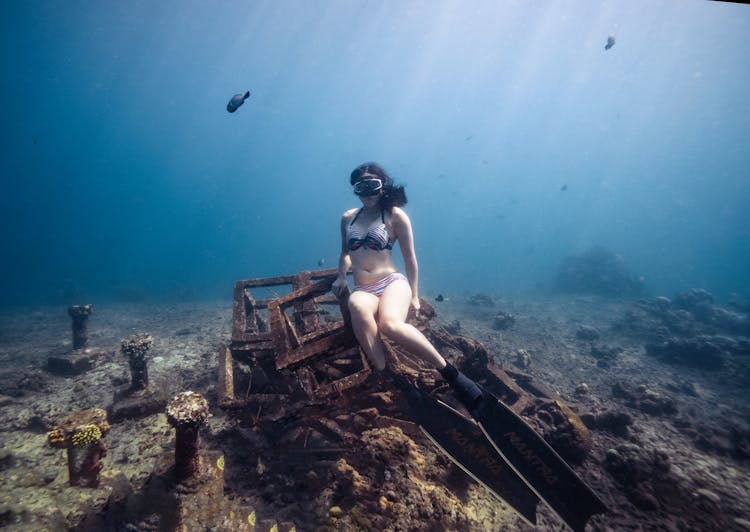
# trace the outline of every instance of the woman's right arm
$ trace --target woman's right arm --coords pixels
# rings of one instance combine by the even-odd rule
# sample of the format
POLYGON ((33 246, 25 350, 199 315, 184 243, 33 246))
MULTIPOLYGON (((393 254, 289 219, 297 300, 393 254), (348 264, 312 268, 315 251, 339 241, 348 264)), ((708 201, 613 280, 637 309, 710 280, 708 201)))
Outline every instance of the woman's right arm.
POLYGON ((348 287, 346 276, 351 266, 351 259, 349 253, 348 244, 346 240, 346 228, 347 218, 346 213, 342 216, 341 225, 341 252, 338 265, 338 276, 331 287, 334 294, 339 295, 344 287, 348 287))

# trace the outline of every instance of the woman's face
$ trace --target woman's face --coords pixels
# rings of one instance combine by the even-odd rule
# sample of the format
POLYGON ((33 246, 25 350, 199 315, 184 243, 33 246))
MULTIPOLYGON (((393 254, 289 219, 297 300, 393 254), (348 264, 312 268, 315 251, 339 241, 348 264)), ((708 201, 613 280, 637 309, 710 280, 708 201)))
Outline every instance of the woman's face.
POLYGON ((373 206, 377 204, 383 191, 383 182, 378 176, 370 174, 363 174, 361 177, 353 186, 354 193, 360 198, 364 206, 373 206))
POLYGON ((366 207, 373 207, 377 205, 379 201, 382 192, 379 191, 377 195, 365 196, 358 196, 362 203, 366 207))

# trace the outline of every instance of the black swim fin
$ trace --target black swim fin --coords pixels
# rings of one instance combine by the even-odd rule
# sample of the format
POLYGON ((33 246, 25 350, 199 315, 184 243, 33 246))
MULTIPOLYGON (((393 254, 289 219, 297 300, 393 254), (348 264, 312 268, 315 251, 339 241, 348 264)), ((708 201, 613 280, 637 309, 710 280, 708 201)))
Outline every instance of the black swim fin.
POLYGON ((607 512, 607 508, 599 498, 543 438, 519 416, 492 394, 483 389, 483 398, 472 413, 487 438, 509 467, 513 469, 529 488, 545 503, 572 529, 577 532, 583 532, 587 521, 592 515, 607 512))
POLYGON ((436 447, 472 478, 490 490, 493 494, 513 508, 525 522, 531 525, 536 524, 536 508, 539 501, 538 497, 502 458, 484 435, 477 423, 438 399, 420 390, 400 374, 391 375, 397 388, 401 390, 408 400, 411 416, 423 432, 436 447))

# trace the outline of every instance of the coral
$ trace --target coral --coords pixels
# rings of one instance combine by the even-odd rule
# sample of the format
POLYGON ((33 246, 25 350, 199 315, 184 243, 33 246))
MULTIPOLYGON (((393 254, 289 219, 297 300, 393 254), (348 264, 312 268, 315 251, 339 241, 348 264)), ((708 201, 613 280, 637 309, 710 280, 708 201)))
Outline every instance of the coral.
POLYGON ((136 334, 127 337, 121 340, 121 352, 126 356, 132 359, 135 358, 140 359, 144 358, 151 346, 152 342, 152 337, 147 334, 136 334))
POLYGON ((511 314, 507 312, 500 310, 495 316, 493 322, 493 328, 496 330, 503 330, 511 328, 515 323, 515 317, 511 314))
POLYGON ((187 425, 201 425, 206 422, 209 416, 208 401, 199 393, 190 391, 186 391, 175 396, 169 404, 167 408, 167 415, 169 423, 175 427, 187 425))
POLYGON ((77 431, 72 434, 71 439, 72 444, 77 447, 82 447, 91 445, 99 441, 103 437, 102 432, 98 426, 92 423, 78 427, 77 431))
POLYGON ((208 402, 202 394, 190 391, 186 391, 175 396, 167 406, 167 418, 169 422, 176 430, 175 455, 175 473, 179 483, 198 477, 201 471, 201 460, 199 452, 200 445, 199 428, 205 424, 209 416, 208 402))
POLYGON ((131 372, 131 381, 130 392, 139 392, 144 391, 149 387, 148 374, 146 360, 147 355, 152 343, 152 337, 147 334, 135 334, 127 337, 121 340, 121 351, 128 359, 131 372))
POLYGON ((90 445, 89 440, 98 433, 95 440, 90 443, 94 443, 103 437, 110 430, 110 425, 107 420, 107 413, 102 409, 87 409, 72 414, 63 419, 54 429, 47 433, 48 441, 53 447, 63 448, 90 445))
POLYGON ((93 305, 88 304, 86 305, 73 305, 68 308, 68 313, 72 320, 73 344, 73 349, 76 350, 85 348, 88 342, 87 327, 87 321, 90 315, 93 311, 93 305))
POLYGON ((69 481, 70 486, 97 488, 100 484, 100 473, 103 466, 102 459, 106 454, 107 449, 102 439, 110 428, 106 412, 102 409, 87 409, 68 415, 60 424, 47 434, 48 442, 54 447, 67 449, 69 481))
POLYGON ((93 311, 93 305, 88 304, 86 305, 73 305, 68 308, 68 314, 73 318, 85 318, 89 316, 93 311))
POLYGON ((622 258, 609 250, 599 246, 595 246, 582 254, 565 257, 558 268, 556 283, 556 288, 562 292, 575 293, 590 293, 608 297, 618 297, 640 295, 644 293, 645 287, 642 279, 631 274, 626 267, 622 258))
POLYGON ((59 447, 64 445, 65 439, 65 432, 60 428, 58 427, 47 433, 48 442, 55 447, 59 447))

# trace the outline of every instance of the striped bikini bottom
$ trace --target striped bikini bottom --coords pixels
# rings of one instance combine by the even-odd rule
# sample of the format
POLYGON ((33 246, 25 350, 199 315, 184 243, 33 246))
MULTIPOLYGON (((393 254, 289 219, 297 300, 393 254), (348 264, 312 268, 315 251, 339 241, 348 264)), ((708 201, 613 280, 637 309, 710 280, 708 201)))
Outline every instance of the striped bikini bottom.
POLYGON ((393 282, 402 279, 408 281, 408 278, 399 272, 394 272, 381 279, 371 284, 361 285, 355 285, 353 291, 364 291, 372 294, 378 297, 380 297, 385 289, 393 282))

